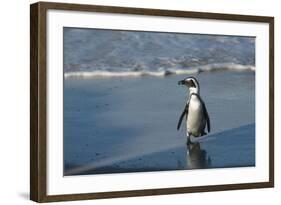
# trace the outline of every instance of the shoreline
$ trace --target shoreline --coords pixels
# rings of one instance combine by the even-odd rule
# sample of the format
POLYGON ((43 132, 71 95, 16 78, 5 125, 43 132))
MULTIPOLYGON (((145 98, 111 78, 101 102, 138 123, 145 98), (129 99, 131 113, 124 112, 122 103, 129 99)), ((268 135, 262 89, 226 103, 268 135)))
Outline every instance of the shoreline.
POLYGON ((255 66, 230 63, 224 63, 220 64, 214 64, 199 66, 188 69, 178 68, 174 68, 163 70, 154 71, 144 70, 137 70, 119 71, 97 70, 87 71, 65 72, 64 75, 65 78, 77 77, 88 78, 100 78, 123 77, 141 77, 145 76, 164 77, 172 75, 180 75, 187 74, 185 75, 197 74, 205 72, 231 71, 243 72, 244 71, 250 71, 255 72, 255 66))

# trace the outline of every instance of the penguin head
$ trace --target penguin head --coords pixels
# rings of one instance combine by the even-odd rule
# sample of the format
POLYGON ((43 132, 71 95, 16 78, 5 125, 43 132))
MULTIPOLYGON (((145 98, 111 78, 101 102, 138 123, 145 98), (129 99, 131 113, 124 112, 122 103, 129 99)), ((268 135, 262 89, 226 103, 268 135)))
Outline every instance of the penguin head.
POLYGON ((178 82, 178 85, 184 85, 188 87, 190 92, 199 93, 199 84, 196 78, 194 77, 187 77, 189 78, 185 78, 185 79, 178 82))

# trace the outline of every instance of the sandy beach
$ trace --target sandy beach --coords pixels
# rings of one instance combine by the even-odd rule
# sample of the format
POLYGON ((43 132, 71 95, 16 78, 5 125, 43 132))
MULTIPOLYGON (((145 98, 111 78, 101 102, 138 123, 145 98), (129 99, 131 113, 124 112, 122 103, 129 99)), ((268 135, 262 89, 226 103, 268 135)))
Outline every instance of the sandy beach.
POLYGON ((201 96, 205 101, 211 120, 211 133, 203 141, 188 148, 186 147, 185 126, 181 127, 180 131, 177 131, 176 126, 187 99, 187 88, 176 85, 178 81, 184 79, 187 75, 173 75, 165 77, 158 77, 148 76, 142 77, 88 78, 72 77, 64 79, 64 175, 97 174, 145 171, 180 170, 186 169, 255 166, 255 73, 251 71, 236 72, 226 71, 222 72, 205 72, 196 76, 199 80, 201 88, 201 96))

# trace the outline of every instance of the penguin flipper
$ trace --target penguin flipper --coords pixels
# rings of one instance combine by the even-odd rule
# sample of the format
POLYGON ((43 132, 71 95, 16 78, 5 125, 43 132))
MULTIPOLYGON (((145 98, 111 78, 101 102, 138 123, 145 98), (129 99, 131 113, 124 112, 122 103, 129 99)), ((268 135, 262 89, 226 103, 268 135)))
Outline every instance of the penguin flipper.
POLYGON ((188 109, 189 103, 187 103, 179 119, 177 127, 177 129, 178 131, 180 127, 184 116, 188 114, 188 109))
POLYGON ((207 124, 207 128, 209 134, 211 127, 210 123, 210 119, 208 113, 204 102, 202 103, 203 105, 203 111, 207 124))

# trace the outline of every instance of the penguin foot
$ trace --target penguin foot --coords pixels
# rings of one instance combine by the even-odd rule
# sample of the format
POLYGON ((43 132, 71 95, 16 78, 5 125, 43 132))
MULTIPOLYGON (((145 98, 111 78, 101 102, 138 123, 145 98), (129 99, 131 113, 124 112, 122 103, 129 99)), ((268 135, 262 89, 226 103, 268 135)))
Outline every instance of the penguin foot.
POLYGON ((186 144, 188 146, 192 144, 191 139, 190 141, 190 137, 188 137, 186 144))
POLYGON ((205 132, 203 132, 202 131, 201 136, 204 136, 208 134, 205 132))

